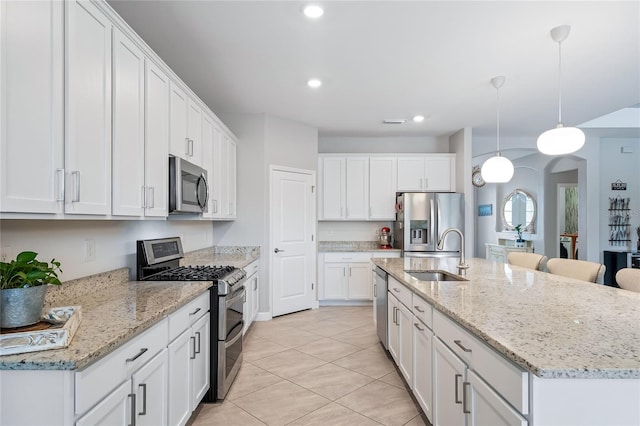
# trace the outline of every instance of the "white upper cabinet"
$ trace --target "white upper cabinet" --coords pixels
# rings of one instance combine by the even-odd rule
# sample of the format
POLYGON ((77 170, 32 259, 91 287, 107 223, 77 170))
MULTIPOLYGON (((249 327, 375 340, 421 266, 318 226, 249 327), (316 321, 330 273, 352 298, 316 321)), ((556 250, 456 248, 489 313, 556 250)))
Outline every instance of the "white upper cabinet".
POLYGON ((370 207, 369 214, 369 219, 374 220, 395 220, 395 200, 397 184, 397 157, 369 157, 369 203, 370 207))
POLYGON ((64 134, 63 130, 64 84, 64 2, 0 1, 0 61, 2 77, 0 81, 1 100, 0 105, 0 211, 20 213, 61 213, 63 209, 64 189, 64 134))
POLYGON ((66 76, 66 130, 65 163, 67 180, 65 202, 65 213, 106 215, 111 213, 111 138, 112 112, 111 91, 112 25, 108 18, 91 2, 72 0, 65 3, 67 15, 66 59, 67 63, 66 76))
POLYGON ((112 209, 113 215, 120 215, 141 216, 144 211, 143 207, 145 195, 145 142, 144 135, 145 113, 144 109, 145 103, 145 57, 141 50, 123 34, 117 28, 114 32, 113 75, 113 150, 113 188, 112 209))
POLYGON ((210 217, 214 219, 225 220, 234 219, 236 216, 236 172, 237 150, 236 143, 228 133, 221 129, 219 125, 213 122, 213 139, 212 143, 213 149, 212 173, 208 177, 210 192, 210 217))
POLYGON ((319 158, 320 191, 319 196, 321 200, 319 203, 320 210, 318 215, 320 220, 340 220, 344 219, 345 203, 346 169, 344 157, 330 157, 328 156, 319 158))
POLYGON ((168 167, 169 145, 169 92, 170 81, 167 75, 150 61, 146 62, 146 88, 145 95, 146 101, 145 108, 146 116, 145 139, 145 204, 145 216, 152 216, 165 217, 168 213, 168 167))
POLYGON ((188 98, 187 121, 187 137, 189 141, 189 153, 187 159, 191 162, 202 167, 202 120, 203 114, 201 108, 194 102, 192 98, 188 98))
POLYGON ((203 218, 208 219, 213 218, 214 212, 213 189, 213 179, 214 175, 213 162, 213 141, 214 129, 213 118, 206 114, 203 114, 202 119, 202 166, 207 173, 207 180, 209 187, 209 191, 207 205, 207 211, 203 213, 203 218))
POLYGON ((369 216, 369 157, 346 157, 346 186, 345 193, 346 197, 345 202, 346 206, 345 215, 345 219, 352 220, 366 220, 369 216))
POLYGON ((170 115, 169 119, 170 139, 170 154, 188 160, 191 149, 191 145, 187 133, 187 112, 188 98, 184 90, 178 86, 175 82, 171 81, 170 88, 170 94, 169 107, 170 115))
POLYGON ((227 172, 228 184, 228 203, 229 209, 227 218, 232 219, 236 218, 237 212, 236 213, 237 193, 237 147, 236 143, 228 134, 224 134, 225 143, 228 145, 228 168, 227 172))
POLYGON ((455 154, 427 154, 429 155, 411 156, 398 156, 397 191, 440 191, 447 192, 455 190, 455 154))

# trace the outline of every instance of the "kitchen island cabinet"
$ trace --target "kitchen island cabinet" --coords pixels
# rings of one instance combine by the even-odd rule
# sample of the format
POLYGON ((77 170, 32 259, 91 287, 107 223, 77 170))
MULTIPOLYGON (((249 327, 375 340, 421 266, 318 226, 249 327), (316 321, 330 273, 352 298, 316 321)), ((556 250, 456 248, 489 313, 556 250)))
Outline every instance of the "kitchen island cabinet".
POLYGON ((433 413, 434 423, 480 424, 489 423, 544 425, 640 424, 640 331, 637 326, 640 304, 640 294, 476 258, 468 260, 470 267, 464 274, 465 281, 420 281, 405 270, 442 270, 457 274, 457 259, 408 259, 372 259, 374 263, 433 308, 433 413), (453 401, 438 399, 451 396, 453 401))

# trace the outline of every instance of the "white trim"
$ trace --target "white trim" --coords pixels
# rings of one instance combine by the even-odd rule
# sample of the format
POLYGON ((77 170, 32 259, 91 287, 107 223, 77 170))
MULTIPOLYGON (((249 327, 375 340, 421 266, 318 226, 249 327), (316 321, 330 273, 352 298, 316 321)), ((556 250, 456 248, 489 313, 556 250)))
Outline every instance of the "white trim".
POLYGON ((318 302, 320 307, 325 306, 373 306, 373 302, 368 300, 323 300, 318 302))
POLYGON ((254 321, 269 321, 273 319, 271 312, 258 312, 255 317, 254 321))

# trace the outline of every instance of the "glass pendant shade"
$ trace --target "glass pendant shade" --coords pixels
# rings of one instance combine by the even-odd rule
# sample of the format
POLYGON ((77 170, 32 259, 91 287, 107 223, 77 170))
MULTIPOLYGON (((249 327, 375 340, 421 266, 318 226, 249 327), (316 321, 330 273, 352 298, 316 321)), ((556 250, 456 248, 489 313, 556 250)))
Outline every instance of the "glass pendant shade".
POLYGON ((565 127, 560 124, 556 128, 548 130, 540 135, 537 141, 537 148, 541 153, 549 155, 563 155, 572 153, 582 148, 585 142, 585 135, 583 131, 574 127, 565 127))
POLYGON ((494 183, 505 183, 510 181, 514 173, 514 166, 510 160, 497 154, 496 156, 490 158, 484 162, 481 168, 481 175, 485 182, 494 183))

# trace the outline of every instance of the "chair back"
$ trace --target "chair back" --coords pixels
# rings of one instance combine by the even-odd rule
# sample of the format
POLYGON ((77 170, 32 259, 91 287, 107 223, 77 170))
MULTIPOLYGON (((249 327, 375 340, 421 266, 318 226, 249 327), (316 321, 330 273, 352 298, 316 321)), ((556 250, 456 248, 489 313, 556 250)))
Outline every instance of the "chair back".
POLYGON ((604 265, 598 263, 580 260, 559 258, 553 258, 548 260, 547 265, 547 271, 550 273, 589 282, 597 283, 602 283, 606 269, 604 265))
POLYGON ((624 289, 640 293, 640 269, 634 268, 624 268, 619 270, 616 274, 615 278, 619 286, 624 289))
POLYGON ((546 256, 539 254, 534 253, 518 252, 510 252, 507 257, 507 260, 510 265, 514 265, 519 266, 530 269, 537 270, 542 270, 547 260, 546 256))

